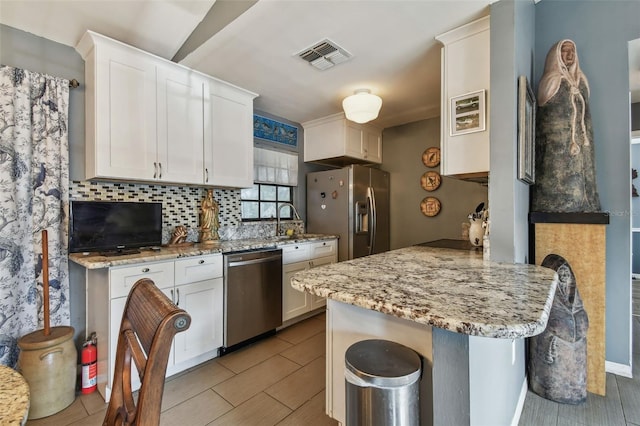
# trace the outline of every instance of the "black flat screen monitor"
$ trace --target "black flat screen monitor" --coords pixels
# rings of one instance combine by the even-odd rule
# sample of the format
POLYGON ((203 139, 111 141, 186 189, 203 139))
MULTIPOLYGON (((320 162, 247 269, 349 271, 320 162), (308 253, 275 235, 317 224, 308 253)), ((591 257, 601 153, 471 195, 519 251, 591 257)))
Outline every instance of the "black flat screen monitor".
POLYGON ((70 227, 69 252, 104 252, 112 254, 135 251, 137 248, 149 246, 160 246, 162 241, 162 203, 148 202, 120 202, 98 201, 70 201, 70 227))

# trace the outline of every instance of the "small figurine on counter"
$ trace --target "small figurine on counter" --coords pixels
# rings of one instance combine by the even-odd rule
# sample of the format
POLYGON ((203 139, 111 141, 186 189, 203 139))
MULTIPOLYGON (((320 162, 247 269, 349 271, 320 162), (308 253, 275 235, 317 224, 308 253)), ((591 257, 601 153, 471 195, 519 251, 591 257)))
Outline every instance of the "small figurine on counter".
POLYGON ((176 227, 169 242, 169 245, 175 245, 184 243, 186 239, 187 235, 187 230, 185 226, 180 225, 176 227))
POLYGON ((469 214, 468 218, 470 222, 469 231, 469 241, 475 246, 479 247, 483 245, 483 239, 485 232, 485 221, 486 219, 484 206, 484 202, 482 202, 476 208, 475 212, 469 214))
POLYGON ((213 198, 213 189, 207 189, 207 194, 202 202, 200 217, 200 242, 206 244, 212 244, 214 241, 219 239, 218 231, 219 227, 219 221, 218 216, 219 210, 219 206, 213 198))

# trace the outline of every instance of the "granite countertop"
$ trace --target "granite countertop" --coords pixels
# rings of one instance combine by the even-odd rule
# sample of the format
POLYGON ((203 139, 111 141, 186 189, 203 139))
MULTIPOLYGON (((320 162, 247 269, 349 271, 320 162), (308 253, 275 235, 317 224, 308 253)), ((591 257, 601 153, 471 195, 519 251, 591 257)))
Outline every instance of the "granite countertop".
POLYGON ((25 379, 21 374, 7 366, 0 365, 0 424, 5 425, 24 425, 26 422, 30 404, 30 394, 29 387, 25 379))
POLYGON ((247 250, 282 247, 286 245, 304 242, 318 241, 338 238, 338 235, 314 234, 302 234, 291 237, 270 237, 262 239, 251 239, 220 241, 210 244, 191 243, 174 246, 161 246, 160 250, 140 249, 140 253, 112 256, 107 256, 96 253, 71 253, 68 259, 88 269, 96 269, 147 262, 169 260, 187 257, 247 250))
POLYGON ((540 266, 525 264, 512 264, 484 261, 481 252, 419 246, 405 248, 299 272, 292 276, 292 286, 296 289, 330 299, 463 334, 496 338, 517 338, 528 337, 541 333, 546 326, 557 283, 555 271, 540 266))

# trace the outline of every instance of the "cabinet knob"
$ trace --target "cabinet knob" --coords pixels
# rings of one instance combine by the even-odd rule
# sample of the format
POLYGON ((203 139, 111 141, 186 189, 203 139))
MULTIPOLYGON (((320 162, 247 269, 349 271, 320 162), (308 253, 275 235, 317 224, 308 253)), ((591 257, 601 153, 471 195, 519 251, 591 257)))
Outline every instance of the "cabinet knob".
POLYGON ((204 259, 201 259, 199 262, 199 264, 204 264, 205 263, 204 259))
POLYGON ((147 273, 151 270, 148 268, 143 268, 142 271, 143 273, 147 273))

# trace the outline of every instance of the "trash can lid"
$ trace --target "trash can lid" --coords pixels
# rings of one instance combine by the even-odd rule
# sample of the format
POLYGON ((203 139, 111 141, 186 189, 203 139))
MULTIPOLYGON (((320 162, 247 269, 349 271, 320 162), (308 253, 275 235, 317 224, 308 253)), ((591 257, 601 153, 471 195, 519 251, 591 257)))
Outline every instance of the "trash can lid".
MULTIPOLYGON (((419 379, 421 372, 421 361, 419 355, 411 349, 398 343, 379 339, 372 339, 358 342, 350 346, 345 353, 345 366, 348 372, 352 373, 358 378, 370 385, 385 387, 395 387, 411 384, 419 379)), ((349 381, 349 373, 346 377, 349 381)))

